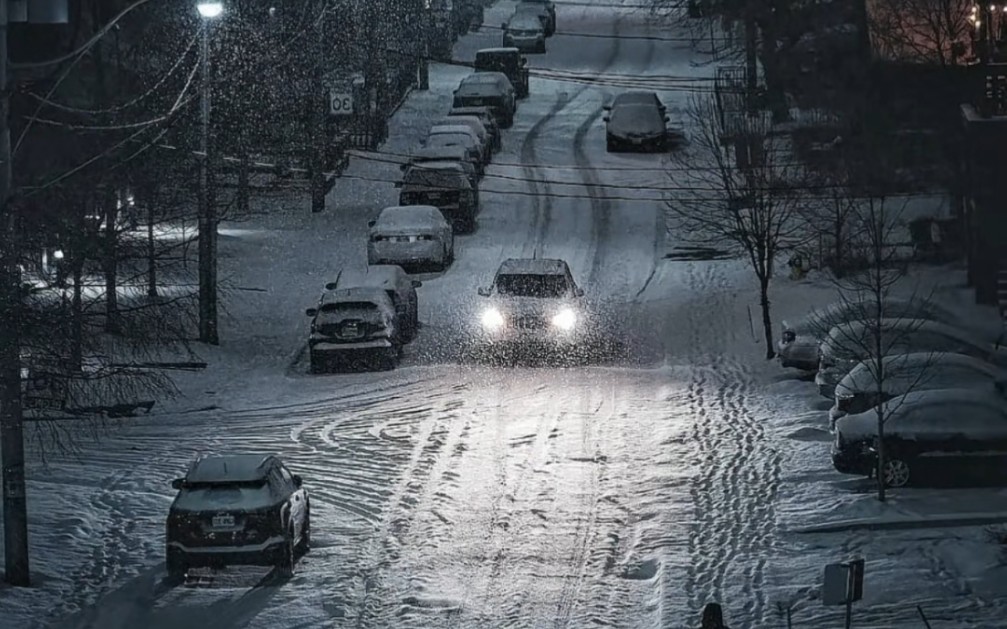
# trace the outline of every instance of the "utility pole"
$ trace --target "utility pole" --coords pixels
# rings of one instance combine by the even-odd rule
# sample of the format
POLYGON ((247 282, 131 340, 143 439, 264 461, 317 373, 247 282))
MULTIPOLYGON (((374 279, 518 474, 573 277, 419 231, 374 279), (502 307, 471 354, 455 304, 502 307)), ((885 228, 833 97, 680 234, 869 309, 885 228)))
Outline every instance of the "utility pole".
POLYGON ((2 456, 3 478, 5 578, 10 585, 25 586, 30 585, 25 478, 25 467, 21 397, 20 330, 21 283, 16 215, 10 201, 10 191, 12 172, 9 121, 9 96, 7 81, 8 52, 7 47, 8 1, 0 0, 0 227, 3 231, 0 249, 2 279, 0 279, 0 448, 2 456))
POLYGON ((213 345, 219 344, 217 320, 217 269, 216 244, 217 221, 215 213, 215 193, 214 189, 212 143, 210 135, 211 90, 210 65, 210 31, 214 15, 204 15, 201 26, 203 30, 201 40, 201 77, 202 85, 201 108, 201 146, 202 158, 200 166, 198 241, 199 309, 199 341, 213 345))
POLYGON ((311 39, 312 43, 313 74, 310 89, 310 96, 312 119, 309 142, 310 149, 311 209, 314 214, 325 210, 325 177, 326 147, 328 143, 328 137, 326 121, 326 108, 327 100, 324 79, 325 65, 324 44, 326 0, 318 0, 319 16, 315 23, 316 31, 311 39))

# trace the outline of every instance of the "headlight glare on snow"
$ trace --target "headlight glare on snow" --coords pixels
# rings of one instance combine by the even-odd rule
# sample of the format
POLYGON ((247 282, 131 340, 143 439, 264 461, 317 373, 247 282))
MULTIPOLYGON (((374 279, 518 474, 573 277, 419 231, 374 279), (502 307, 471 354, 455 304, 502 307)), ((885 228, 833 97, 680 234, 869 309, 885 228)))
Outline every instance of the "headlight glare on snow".
POLYGON ((572 309, 566 308, 557 313, 552 319, 552 324, 559 329, 566 331, 572 330, 575 326, 577 321, 576 313, 572 309))
POLYGON ((487 308, 482 315, 482 322, 485 327, 491 329, 499 329, 504 325, 505 321, 501 312, 495 308, 487 308))

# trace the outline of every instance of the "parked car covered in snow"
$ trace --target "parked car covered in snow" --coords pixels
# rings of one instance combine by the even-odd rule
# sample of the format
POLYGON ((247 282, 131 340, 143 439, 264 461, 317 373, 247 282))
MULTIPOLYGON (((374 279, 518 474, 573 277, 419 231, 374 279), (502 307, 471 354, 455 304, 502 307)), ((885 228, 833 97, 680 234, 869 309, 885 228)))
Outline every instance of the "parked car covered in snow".
POLYGON ((887 356, 880 361, 869 359, 858 364, 840 381, 835 390, 835 404, 829 412, 831 424, 846 415, 865 412, 890 399, 914 391, 955 388, 989 388, 999 381, 1007 381, 1007 371, 988 362, 962 354, 922 352, 887 356))
POLYGON ((456 146, 423 147, 415 152, 401 168, 404 173, 414 166, 420 166, 426 168, 437 169, 462 170, 474 188, 478 186, 480 175, 464 147, 456 146))
POLYGON ((502 137, 499 124, 491 109, 484 106, 478 106, 476 107, 453 107, 448 114, 449 117, 460 116, 473 116, 479 119, 487 129, 493 139, 495 151, 502 148, 502 137))
MULTIPOLYGON (((939 470, 945 478, 957 473, 991 469, 1002 470, 1007 460, 1007 403, 1001 386, 984 389, 939 389, 915 392, 894 398, 883 404, 885 416, 883 449, 884 460, 881 476, 889 487, 905 486, 928 470, 939 470)), ((878 419, 875 411, 869 410, 863 413, 852 414, 837 420, 832 451, 833 465, 837 471, 847 474, 869 475, 877 466, 878 419)))
POLYGON ((458 87, 453 93, 452 108, 466 107, 485 106, 490 108, 502 128, 508 128, 512 126, 516 109, 516 94, 514 88, 506 75, 500 72, 476 72, 462 79, 458 87))
POLYGON ((554 8, 550 10, 551 3, 540 2, 531 0, 522 0, 515 7, 513 16, 531 16, 535 18, 541 26, 546 37, 551 36, 555 30, 555 17, 554 8))
MULTIPOLYGON (((469 127, 477 136, 479 140, 487 149, 491 153, 497 150, 499 143, 499 139, 486 127, 478 116, 447 116, 434 123, 433 127, 441 127, 459 125, 463 125, 469 127)), ((500 131, 496 129, 497 135, 500 131)))
POLYGON ((515 48, 524 53, 546 53, 546 29, 541 20, 535 14, 525 13, 515 13, 509 20, 501 25, 503 33, 502 38, 502 46, 515 48))
POLYGON ((880 347, 883 356, 922 352, 963 354, 1001 366, 1007 366, 1007 352, 957 327, 923 319, 881 319, 880 322, 860 321, 848 322, 833 327, 828 336, 820 345, 820 362, 815 381, 821 395, 830 399, 834 397, 836 385, 861 361, 873 356, 875 329, 879 327, 881 331, 880 347))
POLYGON ((550 345, 555 348, 568 349, 583 342, 588 332, 587 312, 581 299, 585 293, 576 283, 566 262, 558 259, 508 259, 502 262, 490 286, 479 289, 478 294, 488 300, 481 312, 479 342, 490 346, 529 343, 550 345))
MULTIPOLYGON (((778 357, 783 367, 790 367, 810 371, 819 369, 819 345, 834 326, 851 321, 878 316, 876 301, 866 300, 846 300, 835 302, 820 310, 814 310, 803 318, 793 322, 783 321, 781 338, 777 345, 778 357)), ((883 311, 890 318, 905 318, 924 319, 953 325, 958 319, 946 309, 928 300, 888 298, 883 301, 883 311)))
POLYGON ((606 123, 606 147, 609 152, 615 152, 620 150, 649 148, 658 151, 665 151, 669 145, 669 130, 667 124, 670 120, 666 113, 666 108, 654 92, 632 91, 617 96, 610 105, 604 119, 606 123))
MULTIPOLYGON (((326 290, 348 289, 362 287, 370 287, 382 289, 387 293, 395 309, 396 317, 396 327, 401 331, 403 342, 407 342, 413 339, 418 329, 418 297, 416 289, 422 286, 422 282, 409 277, 400 265, 384 263, 371 265, 363 269, 343 269, 338 274, 336 280, 326 285, 326 290)), ((393 221, 386 223, 390 225, 393 221)))
POLYGON ((178 492, 169 509, 166 530, 166 566, 169 577, 175 580, 184 579, 189 569, 195 567, 218 567, 230 565, 274 565, 287 576, 293 572, 298 552, 306 551, 310 544, 310 499, 300 476, 291 473, 278 457, 270 455, 242 454, 203 457, 192 463, 184 477, 173 481, 172 486, 178 492))
POLYGON ((529 93, 529 71, 527 67, 527 60, 516 47, 499 47, 481 49, 477 51, 474 63, 474 69, 478 72, 500 72, 506 75, 515 89, 517 98, 521 99, 527 97, 529 93))
POLYGON ((429 167, 413 167, 407 170, 401 183, 397 185, 401 188, 399 205, 430 205, 438 208, 451 223, 456 232, 470 232, 475 229, 477 212, 479 208, 478 191, 465 173, 453 168, 435 168, 429 167))
POLYGON ((539 5, 535 10, 538 14, 542 9, 538 7, 543 7, 547 13, 548 17, 547 22, 547 34, 551 36, 556 31, 556 7, 553 0, 520 0, 517 10, 521 10, 522 5, 539 5))
POLYGON ((452 227, 437 207, 420 205, 391 207, 383 209, 377 219, 369 222, 368 263, 374 265, 391 263, 402 266, 433 265, 442 270, 454 259, 454 243, 452 227))
POLYGON ((384 289, 375 287, 356 287, 324 291, 317 306, 306 310, 306 314, 312 318, 308 346, 311 373, 319 373, 329 365, 336 362, 359 365, 365 363, 374 364, 383 369, 393 369, 398 363, 405 340, 392 299, 384 289))
POLYGON ((476 132, 467 126, 462 124, 447 126, 436 126, 431 129, 423 143, 424 147, 437 148, 455 146, 464 148, 480 176, 484 173, 485 165, 491 160, 491 150, 489 144, 482 141, 476 132))

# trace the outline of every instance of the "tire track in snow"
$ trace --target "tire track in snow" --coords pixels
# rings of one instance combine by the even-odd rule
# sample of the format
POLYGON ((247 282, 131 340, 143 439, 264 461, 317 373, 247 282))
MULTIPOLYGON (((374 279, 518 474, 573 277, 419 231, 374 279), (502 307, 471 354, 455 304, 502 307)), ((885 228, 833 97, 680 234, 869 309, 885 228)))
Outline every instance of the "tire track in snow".
MULTIPOLYGON (((689 597, 691 606, 696 612, 709 600, 724 601, 726 584, 740 579, 740 587, 732 586, 730 594, 742 596, 745 618, 761 623, 767 610, 764 585, 766 562, 775 542, 775 499, 780 477, 781 455, 769 443, 763 427, 750 408, 748 399, 754 388, 754 378, 738 359, 719 352, 702 352, 692 360, 698 366, 689 390, 690 407, 694 413, 693 439, 697 449, 693 460, 696 470, 692 491, 696 514, 689 545, 694 568, 690 571, 689 597)), ((731 330, 731 322, 726 319, 711 326, 710 313, 727 313, 726 304, 718 303, 718 293, 726 295, 726 282, 719 267, 705 262, 703 275, 697 274, 697 263, 688 266, 688 283, 694 292, 705 295, 709 304, 689 310, 693 347, 704 347, 703 329, 731 330)))

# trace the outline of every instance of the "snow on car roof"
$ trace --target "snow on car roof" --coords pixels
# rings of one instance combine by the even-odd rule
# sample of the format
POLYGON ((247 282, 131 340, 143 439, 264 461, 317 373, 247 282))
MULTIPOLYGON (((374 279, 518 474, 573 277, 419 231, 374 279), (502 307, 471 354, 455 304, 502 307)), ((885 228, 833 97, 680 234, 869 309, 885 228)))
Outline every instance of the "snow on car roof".
POLYGON ((447 146, 432 146, 424 147, 416 151, 413 156, 413 160, 426 160, 430 161, 437 160, 445 160, 462 161, 467 160, 467 152, 465 148, 457 145, 449 145, 447 146))
POLYGON ((875 325, 880 324, 882 331, 897 334, 904 334, 920 332, 929 332, 942 335, 980 347, 989 345, 968 332, 954 326, 926 319, 886 318, 879 321, 848 321, 835 326, 829 331, 828 344, 837 343, 841 344, 852 339, 865 338, 871 334, 871 328, 875 325))
POLYGON ((502 262, 497 273, 504 274, 565 274, 567 266, 564 261, 557 259, 525 259, 511 258, 502 262))
MULTIPOLYGON (((834 325, 846 321, 858 315, 873 315, 876 310, 876 304, 871 298, 852 300, 842 300, 834 302, 821 309, 814 309, 795 323, 792 327, 784 320, 784 327, 799 333, 809 333, 830 328, 834 325)), ((945 323, 952 323, 956 321, 956 317, 946 309, 930 300, 897 298, 886 298, 882 307, 886 313, 896 316, 907 316, 912 315, 945 323)))
POLYGON ((250 482, 264 480, 269 470, 269 464, 275 456, 260 454, 236 454, 234 455, 216 455, 203 457, 194 462, 187 473, 185 480, 189 483, 250 482))
POLYGON ((529 11, 515 13, 508 23, 508 28, 522 29, 527 30, 542 30, 542 25, 538 16, 529 11))
MULTIPOLYGON (((434 224, 439 224, 444 218, 438 207, 425 205, 413 205, 411 206, 395 206, 386 208, 382 210, 375 224, 376 228, 386 227, 391 228, 414 227, 428 227, 434 224)), ((368 268, 380 270, 384 266, 390 266, 395 269, 400 268, 391 265, 376 265, 368 268)), ((396 271, 388 271, 387 275, 392 278, 396 271)))
POLYGON ((479 71, 463 78, 459 85, 458 91, 470 91, 483 90, 489 87, 498 87, 502 88, 510 83, 505 74, 498 72, 493 72, 479 71))
POLYGON ((484 48, 477 51, 477 56, 481 54, 505 54, 510 55, 515 54, 520 54, 519 48, 513 47, 495 47, 493 48, 484 48))
POLYGON ((324 291, 321 300, 321 305, 332 304, 350 301, 368 301, 381 304, 386 302, 389 298, 385 289, 370 285, 359 285, 346 288, 340 288, 324 291))
MULTIPOLYGON (((886 430, 894 432, 901 421, 912 413, 911 426, 912 430, 932 430, 945 431, 954 426, 958 416, 948 413, 948 405, 968 407, 973 411, 979 408, 988 412, 983 416, 990 419, 989 433, 1007 434, 1007 399, 992 386, 987 389, 975 388, 936 389, 911 392, 894 398, 883 405, 887 410, 888 416, 885 422, 886 430)), ((877 410, 871 409, 862 413, 851 414, 839 419, 836 424, 836 429, 844 438, 869 437, 877 434, 877 410)), ((977 419, 973 414, 969 414, 968 419, 977 419)))
MULTIPOLYGON (((986 374, 990 379, 1007 378, 1007 372, 985 361, 967 355, 944 352, 915 352, 888 356, 882 359, 882 381, 887 377, 893 378, 907 375, 911 378, 920 377, 919 387, 926 386, 928 380, 936 377, 947 370, 957 368, 971 369, 976 374, 986 374)), ((837 388, 852 391, 867 391, 876 387, 877 381, 876 373, 877 369, 874 359, 860 363, 844 377, 837 388)), ((977 380, 975 384, 984 385, 988 384, 989 380, 977 380)))
MULTIPOLYGON (((396 265, 373 265, 363 269, 346 269, 341 271, 337 280, 338 289, 351 289, 361 287, 374 287, 386 290, 394 289, 398 280, 404 275, 404 271, 396 265)), ((398 227, 404 226, 405 220, 396 221, 394 214, 388 224, 398 227)), ((398 210, 402 207, 387 208, 382 213, 382 217, 387 210, 398 210)), ((419 208, 424 208, 428 206, 412 206, 408 209, 419 208)), ((412 220, 411 226, 418 221, 412 220)))
POLYGON ((457 124, 436 124, 432 126, 428 134, 430 136, 456 133, 467 134, 472 134, 472 128, 468 125, 459 123, 457 124))

